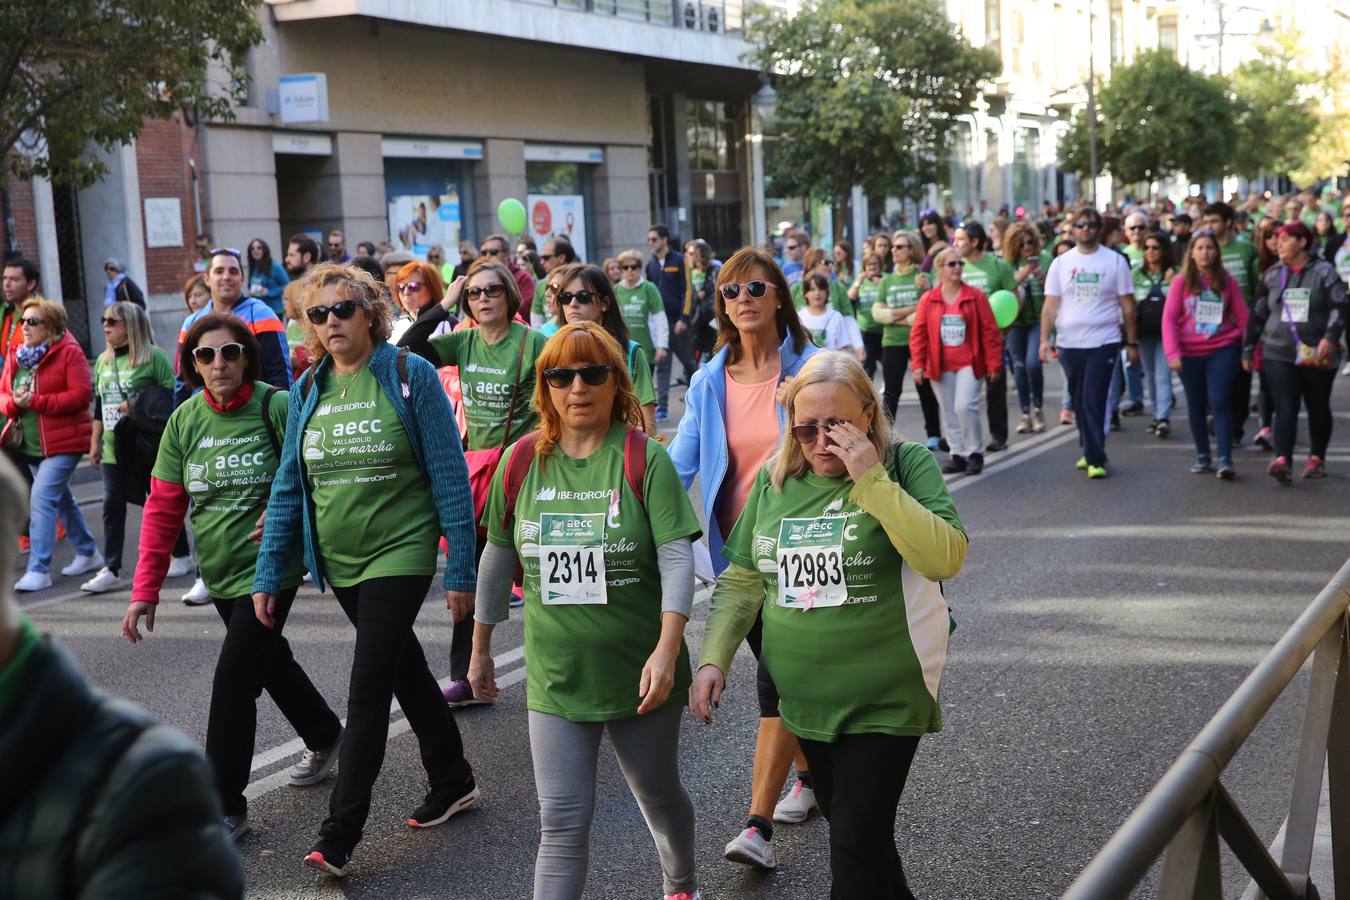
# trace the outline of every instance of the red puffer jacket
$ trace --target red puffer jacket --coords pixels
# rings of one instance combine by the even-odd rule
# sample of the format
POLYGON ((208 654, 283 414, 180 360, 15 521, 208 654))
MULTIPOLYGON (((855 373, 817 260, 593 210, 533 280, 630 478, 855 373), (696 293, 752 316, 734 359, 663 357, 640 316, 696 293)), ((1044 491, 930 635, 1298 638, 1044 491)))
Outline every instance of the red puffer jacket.
MULTIPOLYGON (((35 390, 30 407, 38 416, 41 445, 44 457, 68 453, 84 454, 89 451, 92 429, 90 406, 93 390, 91 369, 82 349, 70 332, 66 331, 55 342, 37 365, 35 372, 35 390)), ((11 345, 0 374, 0 411, 9 417, 18 417, 23 411, 14 403, 12 385, 17 368, 16 353, 23 342, 17 341, 11 345)))

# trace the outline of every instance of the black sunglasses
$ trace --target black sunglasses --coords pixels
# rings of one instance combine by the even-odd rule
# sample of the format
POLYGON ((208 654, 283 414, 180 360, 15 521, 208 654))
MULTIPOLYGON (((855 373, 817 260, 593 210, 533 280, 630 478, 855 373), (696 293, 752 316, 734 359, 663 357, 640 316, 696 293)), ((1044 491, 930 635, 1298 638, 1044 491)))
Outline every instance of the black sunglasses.
POLYGON ((642 268, 640 264, 624 264, 619 267, 625 271, 636 271, 642 268))
POLYGON ((43 326, 47 324, 45 319, 38 317, 25 317, 21 319, 22 324, 31 327, 36 327, 43 326))
POLYGON ((107 326, 112 326, 123 320, 115 318, 107 317, 103 317, 101 320, 102 325, 107 326))
POLYGON ((1101 223, 1100 220, 1080 220, 1074 223, 1074 227, 1078 229, 1094 229, 1100 227, 1101 223))
POLYGON ((608 379, 610 372, 614 370, 614 366, 607 364, 593 364, 577 368, 561 367, 548 369, 543 372, 543 377, 550 386, 557 389, 569 388, 573 383, 576 377, 580 376, 584 384, 591 386, 598 386, 602 384, 608 379))
POLYGON ((588 290, 575 291, 577 292, 561 291, 557 291, 557 298, 559 305, 564 306, 568 305, 574 300, 581 305, 587 305, 598 300, 598 293, 588 290))
POLYGON ((767 282, 760 280, 755 280, 743 284, 739 283, 728 283, 721 286, 719 290, 725 300, 734 300, 738 298, 743 287, 750 298, 755 299, 763 298, 766 294, 769 286, 767 282))
POLYGON ((464 292, 468 300, 475 300, 485 294, 490 298, 499 298, 505 295, 506 291, 506 286, 498 282, 485 286, 473 286, 466 288, 464 292))
POLYGON ((222 254, 234 256, 237 260, 241 259, 241 254, 239 250, 235 248, 223 247, 210 248, 209 252, 210 256, 222 254))
MULTIPOLYGON (((790 430, 793 437, 803 444, 815 444, 822 426, 818 423, 806 423, 793 426, 790 430)), ((823 426, 827 434, 838 425, 842 424, 845 420, 837 418, 831 418, 826 420, 823 426)))
POLYGON ((327 322, 330 314, 336 315, 338 319, 343 320, 351 319, 360 305, 357 300, 343 300, 331 306, 317 306, 306 309, 305 313, 310 322, 316 325, 321 325, 327 322))
POLYGON ((234 342, 224 344, 219 347, 200 346, 193 349, 192 354, 197 363, 204 366, 211 366, 214 362, 218 351, 226 363, 238 362, 243 357, 244 349, 242 344, 234 342))
POLYGON ((492 249, 480 248, 480 254, 486 256, 492 256, 507 255, 509 251, 505 248, 492 249))

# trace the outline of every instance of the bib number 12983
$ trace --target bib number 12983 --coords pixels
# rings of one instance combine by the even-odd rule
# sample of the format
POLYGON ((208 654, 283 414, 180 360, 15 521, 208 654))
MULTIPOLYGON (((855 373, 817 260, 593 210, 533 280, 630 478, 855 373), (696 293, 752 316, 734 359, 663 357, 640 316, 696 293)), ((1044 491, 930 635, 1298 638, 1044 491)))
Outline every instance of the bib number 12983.
POLYGON ((605 514, 567 514, 543 513, 540 522, 540 560, 541 600, 544 605, 607 604, 604 552, 605 514))
POLYGON ((843 561, 843 542, 845 523, 843 515, 816 518, 798 519, 782 519, 777 552, 778 561, 778 602, 780 606, 805 610, 843 605, 848 600, 843 561))

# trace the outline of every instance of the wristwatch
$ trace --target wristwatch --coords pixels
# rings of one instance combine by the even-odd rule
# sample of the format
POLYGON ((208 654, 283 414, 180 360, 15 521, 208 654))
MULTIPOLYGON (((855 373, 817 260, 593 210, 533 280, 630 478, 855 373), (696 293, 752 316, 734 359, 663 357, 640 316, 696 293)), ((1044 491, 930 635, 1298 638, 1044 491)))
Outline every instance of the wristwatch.
POLYGON ((1126 342, 1126 346, 1130 348, 1137 348, 1140 346, 1138 342, 1126 342))

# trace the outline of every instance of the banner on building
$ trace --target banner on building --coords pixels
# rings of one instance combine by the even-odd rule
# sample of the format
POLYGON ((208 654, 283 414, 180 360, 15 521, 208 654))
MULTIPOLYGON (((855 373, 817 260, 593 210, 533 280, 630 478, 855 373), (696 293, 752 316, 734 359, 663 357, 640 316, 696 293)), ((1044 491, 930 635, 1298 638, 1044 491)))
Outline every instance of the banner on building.
POLYGON ((582 261, 594 262, 587 256, 584 198, 580 195, 543 195, 529 194, 526 203, 529 218, 527 230, 541 250, 546 240, 556 236, 567 237, 582 261))
POLYGON ((443 194, 390 196, 387 200, 390 241, 396 248, 410 252, 420 260, 425 261, 428 251, 433 244, 439 244, 444 251, 446 261, 455 266, 460 262, 458 247, 462 234, 462 208, 456 187, 451 183, 443 194))

